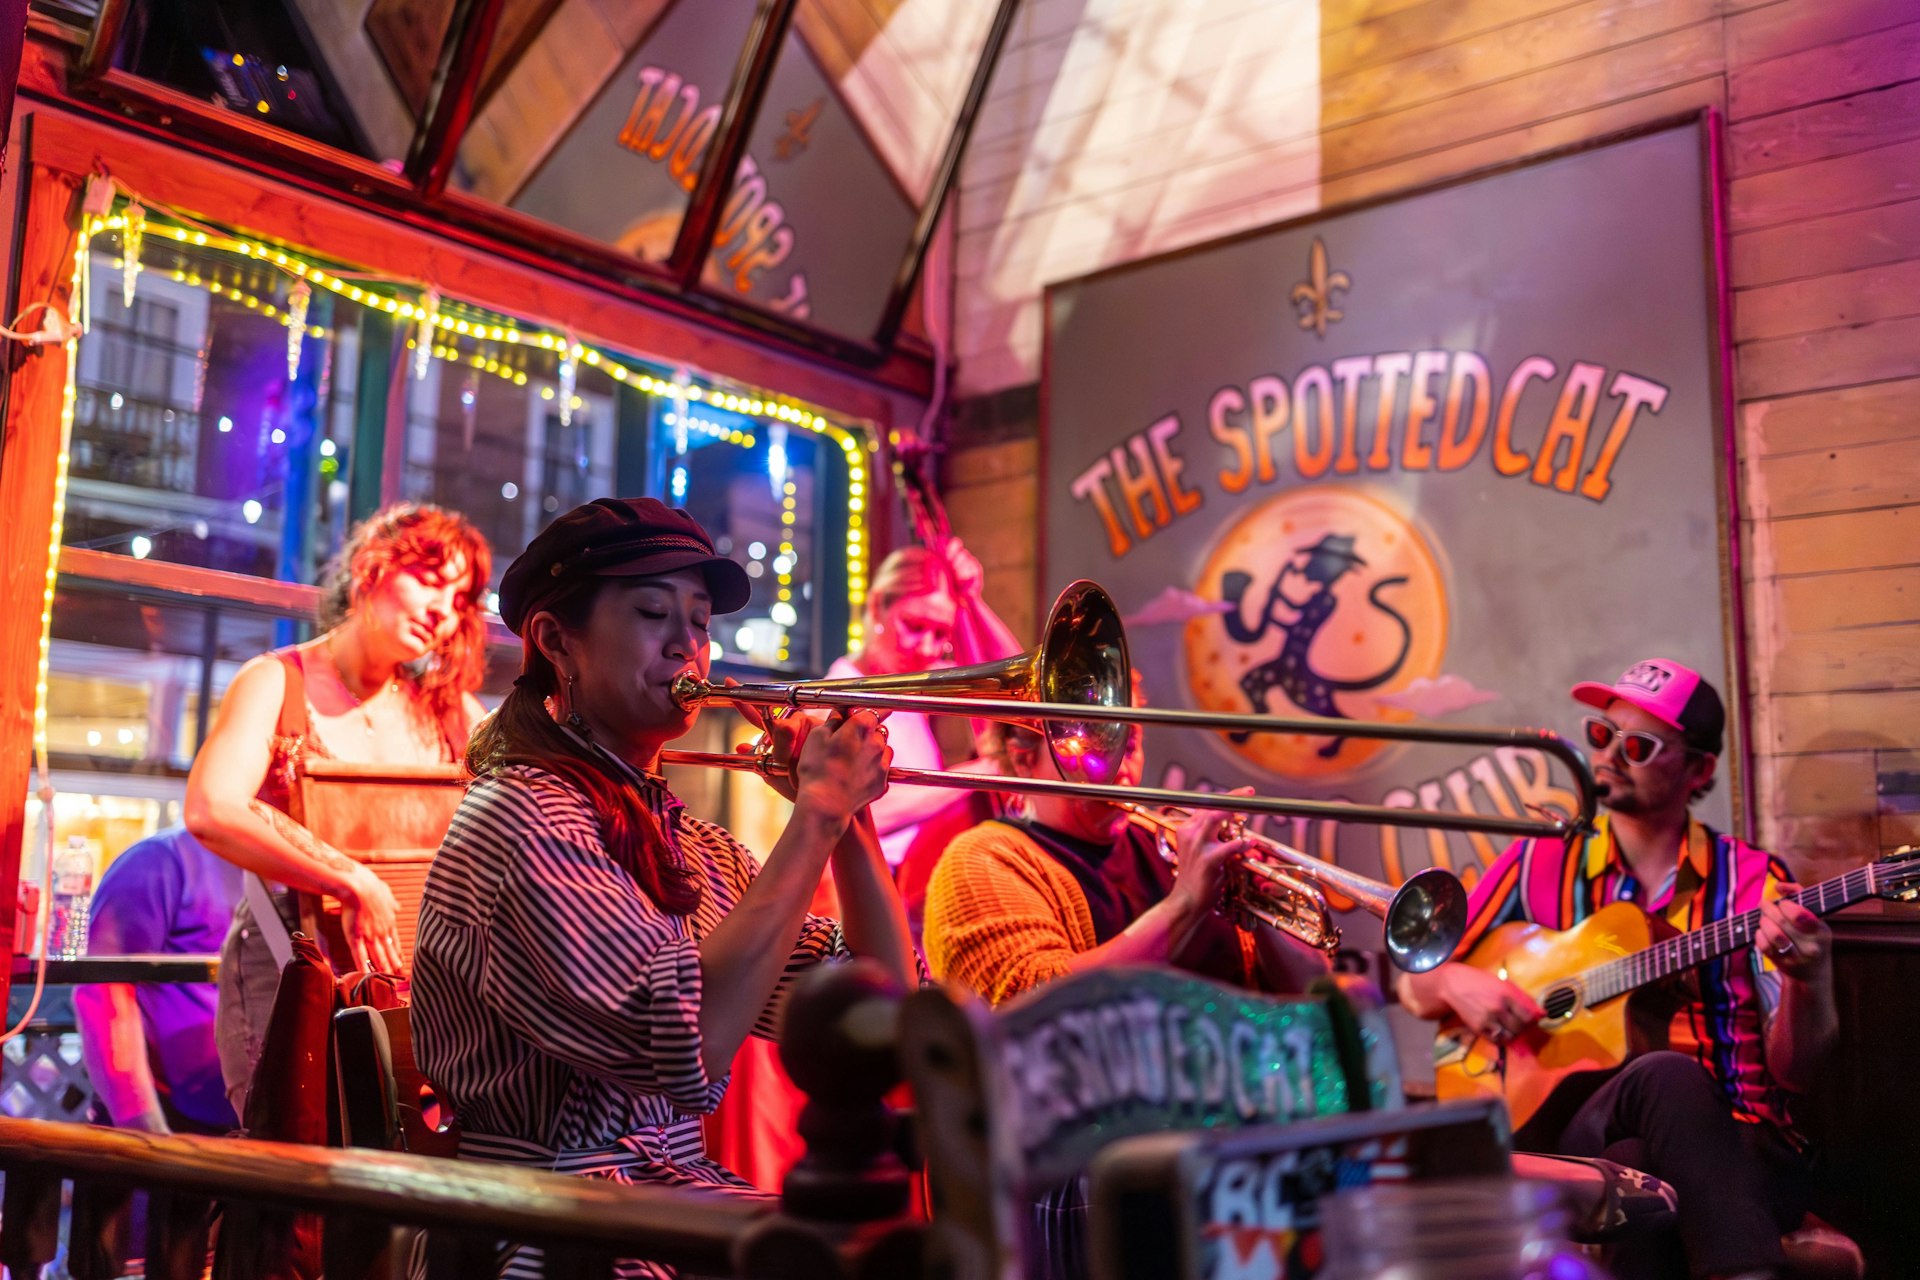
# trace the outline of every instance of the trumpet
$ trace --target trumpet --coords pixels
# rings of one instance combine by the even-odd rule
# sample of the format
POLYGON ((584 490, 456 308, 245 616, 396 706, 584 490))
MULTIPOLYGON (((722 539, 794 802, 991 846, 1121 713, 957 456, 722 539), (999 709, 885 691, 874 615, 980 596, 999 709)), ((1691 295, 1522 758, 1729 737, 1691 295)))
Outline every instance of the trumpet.
MULTIPOLYGON (((1220 714, 1130 705, 1132 688, 1127 643, 1117 608, 1099 585, 1080 580, 1063 591, 1050 612, 1038 647, 1004 661, 905 675, 725 686, 684 674, 673 685, 674 700, 690 710, 711 701, 769 708, 776 715, 806 707, 910 711, 1019 723, 1042 734, 1062 777, 1034 778, 893 767, 888 772, 889 783, 1105 800, 1153 809, 1206 809, 1418 828, 1565 839, 1591 827, 1599 799, 1591 771, 1581 751, 1556 733, 1531 729, 1461 729, 1426 724, 1365 722, 1334 718, 1220 714), (1569 815, 1506 816, 1261 795, 1233 795, 1115 784, 1123 768, 1131 725, 1149 724, 1221 732, 1302 734, 1537 750, 1562 761, 1572 778, 1576 811, 1569 815)), ((1457 913, 1464 928, 1465 894, 1456 879, 1438 868, 1418 874, 1396 891, 1271 841, 1277 851, 1245 876, 1272 884, 1276 875, 1308 881, 1295 896, 1306 905, 1272 914, 1293 924, 1277 925, 1319 947, 1336 934, 1317 883, 1333 887, 1383 919, 1389 952, 1432 967, 1446 958, 1440 948, 1457 913)), ((668 750, 661 763, 754 772, 768 778, 789 770, 764 735, 758 751, 739 755, 668 750)))
MULTIPOLYGON (((1247 839, 1255 850, 1239 859, 1229 879, 1226 904, 1230 913, 1266 924, 1330 955, 1337 950, 1342 936, 1323 888, 1330 886, 1382 921, 1384 943, 1391 963, 1409 973, 1425 972, 1449 960, 1468 924, 1468 894, 1457 877, 1438 867, 1421 870, 1396 889, 1308 854, 1249 828, 1238 818, 1223 823, 1221 839, 1247 839)), ((1131 802, 1122 804, 1131 820, 1155 833, 1162 855, 1177 865, 1173 836, 1188 811, 1155 811, 1131 802)))

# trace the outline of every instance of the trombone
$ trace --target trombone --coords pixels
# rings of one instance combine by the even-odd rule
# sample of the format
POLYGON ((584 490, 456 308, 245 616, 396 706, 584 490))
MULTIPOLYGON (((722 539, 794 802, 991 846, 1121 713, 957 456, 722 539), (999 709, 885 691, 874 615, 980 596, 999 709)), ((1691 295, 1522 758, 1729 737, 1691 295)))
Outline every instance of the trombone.
MULTIPOLYGON (((1329 718, 1233 715, 1131 705, 1131 666, 1119 612, 1103 588, 1084 580, 1069 585, 1050 610, 1039 646, 1003 661, 911 674, 724 686, 686 674, 674 682, 671 695, 688 710, 715 701, 772 708, 776 715, 804 708, 899 710, 1013 722, 1042 733, 1063 778, 1047 779, 892 767, 889 783, 1032 795, 1098 799, 1155 809, 1196 808, 1396 826, 1564 839, 1590 827, 1598 804, 1594 780, 1584 756, 1561 735, 1534 729, 1487 730, 1329 718), (1576 793, 1576 812, 1570 817, 1485 815, 1263 795, 1241 796, 1115 784, 1127 749, 1128 726, 1138 724, 1245 733, 1269 732, 1528 749, 1554 756, 1569 768, 1576 793)), ((1334 885, 1357 901, 1379 905, 1390 936, 1401 917, 1388 918, 1389 889, 1295 850, 1288 850, 1293 874, 1334 885)), ((666 750, 661 762, 774 775, 791 766, 774 758, 764 738, 761 750, 747 755, 666 750)), ((1450 916, 1441 899, 1453 898, 1430 878, 1420 882, 1417 899, 1433 902, 1432 928, 1450 916)), ((1409 915, 1413 936, 1428 927, 1409 915)), ((1420 956, 1433 949, 1415 937, 1420 956)), ((1464 890, 1459 890, 1461 922, 1464 929, 1464 890)))

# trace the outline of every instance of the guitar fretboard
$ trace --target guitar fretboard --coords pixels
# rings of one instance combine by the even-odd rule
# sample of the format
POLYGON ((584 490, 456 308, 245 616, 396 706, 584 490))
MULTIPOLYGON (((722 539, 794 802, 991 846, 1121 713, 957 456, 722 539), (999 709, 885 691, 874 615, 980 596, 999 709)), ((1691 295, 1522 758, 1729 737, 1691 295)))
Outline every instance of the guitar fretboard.
MULTIPOLYGON (((1662 941, 1631 955, 1592 968, 1583 973, 1587 1004, 1594 1004, 1684 971, 1752 944, 1760 922, 1760 911, 1751 910, 1662 941)), ((1797 900, 1810 911, 1823 916, 1876 894, 1875 864, 1869 864, 1801 890, 1797 900)))

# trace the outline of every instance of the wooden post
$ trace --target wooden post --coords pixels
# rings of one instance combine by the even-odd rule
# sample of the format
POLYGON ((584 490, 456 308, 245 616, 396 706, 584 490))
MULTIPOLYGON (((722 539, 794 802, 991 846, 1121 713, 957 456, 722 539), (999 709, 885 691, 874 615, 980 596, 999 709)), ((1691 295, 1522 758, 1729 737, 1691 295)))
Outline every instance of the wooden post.
POLYGON ((131 1247, 132 1191, 127 1184, 76 1179, 73 1189, 67 1267, 71 1280, 114 1280, 124 1274, 131 1247))
POLYGON ((0 1197, 0 1266, 4 1266, 9 1276, 38 1277, 43 1265, 52 1259, 57 1251, 62 1187, 62 1178, 36 1170, 16 1169, 6 1173, 3 1193, 0 1197))
MULTIPOLYGON (((52 344, 32 348, 11 344, 5 348, 6 402, 0 425, 0 510, 9 514, 0 524, 0 599, 10 603, 0 611, 0 945, 0 959, 27 949, 12 933, 23 842, 40 644, 41 602, 49 563, 49 517, 53 508, 67 370, 65 348, 52 344)), ((26 207, 16 259, 17 276, 6 314, 16 315, 35 302, 47 302, 68 314, 82 179, 75 174, 34 165, 29 168, 26 207)), ((0 975, 1 995, 9 977, 0 975)))
POLYGON ((145 1275, 148 1280, 200 1280, 207 1268, 212 1204, 206 1197, 160 1189, 149 1191, 147 1207, 147 1238, 145 1244, 145 1275))
POLYGON ((807 1148, 783 1183, 781 1213, 753 1224, 734 1247, 735 1274, 782 1280, 837 1276, 856 1278, 920 1274, 922 1228, 906 1216, 911 1183, 896 1140, 900 1121, 885 1099, 902 1077, 893 1035, 874 1032, 896 1024, 903 992, 876 961, 859 960, 843 965, 822 966, 796 984, 787 1001, 780 1056, 793 1082, 809 1097, 797 1123, 807 1148))

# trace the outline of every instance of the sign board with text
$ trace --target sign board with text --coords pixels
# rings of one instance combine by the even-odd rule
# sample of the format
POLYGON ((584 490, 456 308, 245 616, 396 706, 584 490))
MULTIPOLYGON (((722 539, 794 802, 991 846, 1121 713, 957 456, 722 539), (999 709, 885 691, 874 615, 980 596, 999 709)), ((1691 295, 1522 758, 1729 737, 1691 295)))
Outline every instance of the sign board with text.
MULTIPOLYGON (((1640 658, 1669 657, 1699 669, 1726 695, 1736 724, 1716 788, 1698 811, 1716 827, 1731 825, 1740 704, 1728 681, 1734 614, 1715 282, 1710 247, 1706 121, 1694 120, 1393 199, 1334 212, 1057 285, 1049 289, 1043 454, 1043 583, 1087 577, 1106 585, 1126 617, 1133 658, 1153 704, 1218 712, 1544 727, 1577 737, 1576 681, 1613 680, 1640 658)), ((1148 782, 1507 816, 1571 808, 1566 785, 1536 753, 1315 735, 1148 732, 1148 782)), ((1361 873, 1397 884, 1429 864, 1452 868, 1471 884, 1500 846, 1487 836, 1284 821, 1267 832, 1361 873)))

